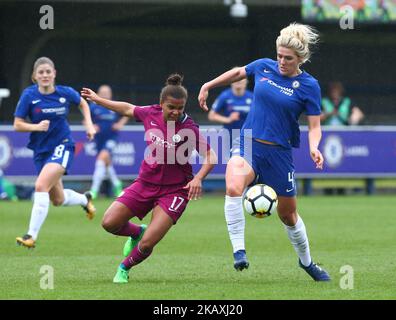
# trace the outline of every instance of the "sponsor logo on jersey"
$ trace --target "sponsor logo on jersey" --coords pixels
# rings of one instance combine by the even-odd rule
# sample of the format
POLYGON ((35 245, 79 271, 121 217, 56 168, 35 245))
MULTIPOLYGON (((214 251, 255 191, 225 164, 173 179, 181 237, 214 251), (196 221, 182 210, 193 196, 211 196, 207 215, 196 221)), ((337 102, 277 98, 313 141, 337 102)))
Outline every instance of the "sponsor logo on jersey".
POLYGON ((176 146, 176 145, 169 142, 158 136, 151 132, 149 133, 152 143, 156 145, 163 146, 165 148, 175 148, 176 146))
POLYGON ((293 89, 285 87, 279 85, 273 81, 271 80, 266 81, 271 85, 281 90, 280 91, 280 92, 286 95, 291 96, 293 95, 294 91, 293 89))
POLYGON ((57 108, 48 108, 42 109, 42 113, 48 114, 49 113, 56 113, 57 115, 61 115, 66 113, 66 107, 59 107, 57 108))
MULTIPOLYGON (((286 95, 291 96, 293 95, 294 91, 292 88, 289 88, 281 86, 276 83, 268 78, 264 77, 263 77, 258 81, 264 82, 262 81, 267 81, 267 83, 281 90, 280 91, 280 92, 286 95)), ((293 83, 293 88, 297 88, 300 85, 298 81, 294 81, 293 83), (294 86, 295 84, 297 86, 295 87, 294 86)))
POLYGON ((234 107, 233 105, 233 110, 237 112, 241 112, 248 113, 250 110, 250 106, 248 105, 235 105, 234 107))
POLYGON ((112 113, 107 113, 105 114, 98 114, 97 117, 98 119, 108 121, 115 121, 116 117, 116 115, 112 113))

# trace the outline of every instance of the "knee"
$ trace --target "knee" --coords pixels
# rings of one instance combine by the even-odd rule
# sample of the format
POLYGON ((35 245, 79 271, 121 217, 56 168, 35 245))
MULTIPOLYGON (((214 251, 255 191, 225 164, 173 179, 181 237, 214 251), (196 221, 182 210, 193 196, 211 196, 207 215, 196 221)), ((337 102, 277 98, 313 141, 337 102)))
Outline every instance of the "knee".
POLYGON ((143 253, 151 253, 154 248, 155 244, 149 239, 145 239, 143 238, 139 243, 139 250, 143 253))
POLYGON ((279 217, 284 224, 288 226, 292 226, 296 225, 298 217, 296 210, 292 210, 282 211, 282 212, 278 210, 278 213, 279 217))
POLYGON ((117 229, 117 225, 113 222, 111 218, 106 217, 106 215, 105 215, 102 221, 102 226, 107 232, 112 233, 116 232, 118 228, 117 229))
POLYGON ((244 189, 244 187, 235 183, 227 183, 226 190, 226 195, 233 197, 237 197, 242 196, 244 189))
POLYGON ((107 214, 107 215, 105 214, 103 219, 102 222, 102 226, 106 231, 110 233, 115 234, 122 228, 123 224, 121 224, 115 219, 113 219, 111 215, 107 214))
POLYGON ((54 198, 56 199, 51 199, 52 204, 57 207, 62 205, 64 201, 64 199, 58 198, 54 198))
POLYGON ((36 180, 35 187, 35 192, 49 192, 49 187, 45 184, 41 182, 37 181, 36 180))

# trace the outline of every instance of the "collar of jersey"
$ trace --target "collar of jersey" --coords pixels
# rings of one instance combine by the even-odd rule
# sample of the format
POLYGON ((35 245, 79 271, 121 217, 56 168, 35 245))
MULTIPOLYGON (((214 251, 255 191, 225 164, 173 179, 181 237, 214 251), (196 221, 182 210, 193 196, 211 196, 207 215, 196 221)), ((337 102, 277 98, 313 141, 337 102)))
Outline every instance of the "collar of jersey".
POLYGON ((305 72, 302 68, 301 70, 302 72, 301 73, 297 75, 292 77, 284 76, 281 74, 280 74, 278 66, 278 62, 276 62, 276 66, 275 70, 277 75, 281 77, 283 79, 293 80, 298 78, 304 74, 305 72))

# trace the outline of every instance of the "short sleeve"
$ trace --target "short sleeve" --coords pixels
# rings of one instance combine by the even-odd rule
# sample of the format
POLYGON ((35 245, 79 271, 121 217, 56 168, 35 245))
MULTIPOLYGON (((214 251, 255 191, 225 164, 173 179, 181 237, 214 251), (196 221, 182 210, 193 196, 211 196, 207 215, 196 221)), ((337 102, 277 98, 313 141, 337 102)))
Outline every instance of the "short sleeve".
POLYGON ((306 96, 306 102, 305 107, 306 111, 306 115, 320 115, 321 113, 321 90, 319 85, 317 81, 315 81, 311 87, 309 89, 306 96))
POLYGON ((134 111, 134 117, 137 121, 142 122, 149 113, 151 108, 150 104, 149 106, 135 106, 134 111))
POLYGON ((76 105, 80 105, 81 99, 80 95, 77 91, 70 87, 66 87, 66 92, 69 101, 76 105))
POLYGON ((245 70, 248 77, 253 76, 254 76, 256 70, 258 66, 263 60, 264 59, 260 59, 256 60, 247 65, 246 64, 245 70))
POLYGON ((29 97, 27 91, 24 91, 21 96, 17 104, 15 113, 14 114, 15 117, 22 118, 24 119, 28 116, 29 112, 29 104, 30 106, 29 97))

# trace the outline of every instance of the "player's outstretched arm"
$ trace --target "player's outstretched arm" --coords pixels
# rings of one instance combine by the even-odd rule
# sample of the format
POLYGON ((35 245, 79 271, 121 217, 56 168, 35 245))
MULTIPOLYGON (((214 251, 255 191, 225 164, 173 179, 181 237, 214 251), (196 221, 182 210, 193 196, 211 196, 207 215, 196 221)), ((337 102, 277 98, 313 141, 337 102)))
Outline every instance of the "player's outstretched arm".
POLYGON ((198 98, 199 104, 204 111, 208 111, 208 108, 206 102, 210 90, 216 87, 228 85, 232 83, 246 78, 246 72, 245 67, 240 67, 238 68, 234 68, 224 73, 212 80, 206 83, 201 87, 198 98))
POLYGON ((122 115, 127 117, 132 118, 134 114, 134 110, 135 106, 132 104, 125 102, 108 100, 100 97, 92 90, 88 88, 83 88, 81 92, 81 95, 88 100, 92 101, 106 108, 116 112, 122 115))

